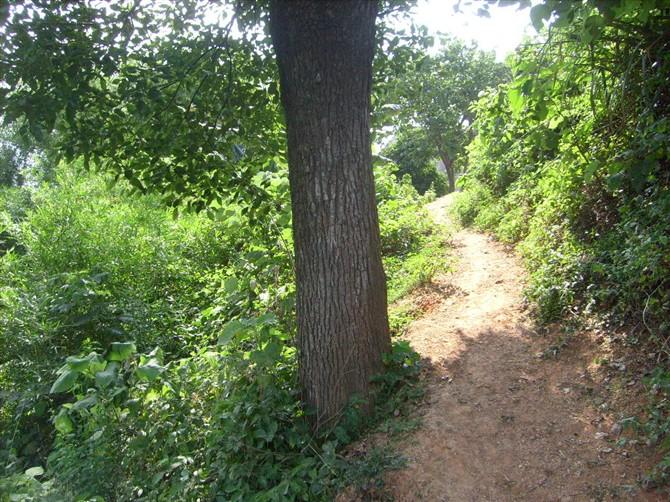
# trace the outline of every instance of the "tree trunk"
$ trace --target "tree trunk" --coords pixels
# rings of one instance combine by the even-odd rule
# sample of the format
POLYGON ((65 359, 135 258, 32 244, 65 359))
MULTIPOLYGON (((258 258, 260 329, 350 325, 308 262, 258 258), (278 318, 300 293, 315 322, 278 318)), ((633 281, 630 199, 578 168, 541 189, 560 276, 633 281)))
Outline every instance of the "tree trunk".
POLYGON ((440 157, 445 167, 447 174, 449 186, 448 193, 454 192, 456 188, 455 185, 455 174, 454 170, 453 163, 449 156, 444 150, 440 149, 439 152, 440 157))
POLYGON ((354 394, 370 402, 370 378, 382 371, 382 354, 390 350, 385 277, 382 267, 379 228, 372 168, 370 125, 370 99, 377 1, 367 0, 327 1, 273 0, 271 4, 271 32, 279 68, 282 99, 286 120, 296 266, 298 335, 300 374, 304 402, 314 412, 313 425, 316 430, 333 424, 354 394))

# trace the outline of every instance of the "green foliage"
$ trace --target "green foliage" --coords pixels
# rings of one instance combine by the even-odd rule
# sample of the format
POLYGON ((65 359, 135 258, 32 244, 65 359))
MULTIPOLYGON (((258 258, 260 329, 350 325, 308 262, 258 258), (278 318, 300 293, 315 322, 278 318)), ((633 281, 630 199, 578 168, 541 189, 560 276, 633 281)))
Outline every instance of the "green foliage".
MULTIPOLYGON (((197 0, 177 3, 100 5, 94 1, 51 5, 31 1, 0 9, 3 59, 0 63, 0 107, 3 123, 16 123, 20 138, 52 145, 71 165, 58 167, 55 181, 1 194, 9 203, 2 212, 3 253, 0 257, 0 385, 0 455, 3 491, 15 499, 118 500, 280 500, 329 498, 354 471, 336 452, 368 425, 354 401, 339 425, 325 437, 312 438, 297 392, 289 199, 276 70, 266 32, 255 28, 267 19, 267 11, 256 2, 235 2, 235 9, 220 8, 215 24, 204 19, 213 7, 197 0), (114 173, 111 179, 83 174, 78 164, 114 173), (44 481, 27 467, 47 464, 44 481), (139 197, 138 193, 158 192, 157 196, 139 197)), ((423 200, 406 180, 399 185, 388 169, 379 168, 378 196, 383 230, 382 241, 390 273, 405 274, 434 231, 426 218, 417 220, 423 200)), ((384 402, 413 377, 391 359, 386 377, 378 386, 384 402)), ((390 72, 407 57, 376 62, 378 73, 390 72)), ((379 473, 364 467, 394 464, 375 459, 355 470, 379 473)), ((386 39, 382 30, 379 42, 402 48, 398 37, 386 39)), ((391 11, 406 2, 384 2, 391 11)), ((417 279, 402 279, 403 291, 417 279)), ((15 163, 6 170, 17 181, 15 163)))
POLYGON ((391 303, 410 292, 414 288, 428 282, 438 270, 445 270, 448 266, 448 247, 446 243, 446 230, 434 224, 424 206, 430 193, 420 197, 406 174, 399 182, 394 173, 394 166, 387 164, 378 167, 376 171, 376 184, 384 265, 388 281, 388 296, 391 303))
POLYGON ((389 292, 388 297, 390 302, 396 301, 418 287, 429 283, 436 273, 447 270, 449 266, 450 260, 448 249, 448 242, 444 231, 439 230, 424 240, 421 250, 406 256, 403 260, 395 259, 391 257, 385 259, 385 267, 389 276, 388 286, 389 292))
MULTIPOLYGON (((110 191, 103 178, 83 175, 72 168, 62 168, 57 185, 43 185, 37 190, 19 189, 30 197, 15 198, 18 188, 4 193, 7 201, 26 202, 22 209, 1 214, 16 245, 0 259, 2 282, 0 286, 0 381, 3 385, 0 405, 0 460, 21 459, 15 467, 43 460, 50 446, 53 430, 47 421, 51 409, 59 403, 48 395, 54 370, 60 366, 64 354, 99 352, 110 344, 133 339, 141 352, 159 345, 170 359, 186 356, 193 350, 216 341, 224 317, 247 315, 259 308, 273 309, 278 317, 287 318, 292 311, 291 265, 285 239, 290 237, 286 181, 269 174, 262 180, 275 195, 275 214, 266 227, 247 230, 246 218, 234 204, 212 213, 211 217, 185 214, 174 220, 156 197, 131 197, 123 184, 110 191)), ((63 384, 69 384, 69 376, 63 374, 63 384)))
POLYGON ((395 410, 403 414, 410 410, 408 405, 413 403, 423 395, 423 390, 416 382, 420 369, 420 362, 419 355, 412 349, 407 341, 398 341, 394 343, 392 353, 385 355, 385 365, 390 370, 375 378, 381 388, 376 397, 379 403, 376 411, 381 419, 392 416, 395 410))
MULTIPOLYGON (((461 155, 470 136, 469 128, 474 118, 470 106, 483 90, 508 80, 508 71, 504 65, 496 62, 493 54, 481 51, 474 45, 467 45, 457 40, 445 38, 441 40, 441 51, 435 55, 425 55, 413 62, 395 82, 395 88, 388 98, 394 100, 400 122, 399 135, 386 154, 399 164, 402 173, 408 172, 418 190, 423 193, 431 183, 435 183, 434 190, 441 195, 445 180, 428 164, 430 159, 441 158, 450 177, 454 178, 454 163, 461 155)), ((453 189, 447 182, 446 191, 453 189)))
POLYGON ((389 320, 391 335, 395 336, 403 334, 412 321, 416 319, 420 312, 417 308, 410 304, 402 304, 389 307, 389 320))
POLYGON ((40 481, 44 473, 44 468, 37 466, 25 470, 25 472, 6 477, 0 477, 0 501, 5 502, 58 502, 63 500, 62 494, 53 488, 53 480, 40 481))
MULTIPOLYGON (((378 476, 380 462, 375 452, 364 463, 355 458, 353 466, 335 452, 337 447, 354 439, 360 432, 361 419, 354 404, 340 425, 324 437, 312 438, 297 395, 294 349, 282 348, 285 335, 277 329, 275 319, 248 320, 247 329, 223 348, 203 350, 193 356, 161 366, 160 351, 138 357, 131 355, 119 364, 106 355, 106 367, 114 365, 114 381, 102 385, 90 369, 76 370, 82 378, 74 389, 75 401, 65 405, 56 418, 63 417, 68 426, 60 428, 55 450, 49 457, 49 467, 60 490, 69 495, 87 498, 113 493, 115 500, 135 500, 142 497, 164 500, 222 497, 227 500, 327 500, 343 485, 378 476), (140 370, 149 364, 161 369, 148 380, 140 370)), ((377 420, 386 418, 421 395, 421 389, 416 384, 418 357, 405 342, 397 344, 386 362, 388 371, 378 379, 377 420)), ((388 453, 386 462, 395 465, 388 453)), ((70 361, 68 371, 74 370, 70 361)))
POLYGON ((425 194, 431 187, 437 197, 446 194, 448 190, 448 182, 445 175, 437 171, 436 167, 435 150, 426 137, 426 131, 417 128, 413 129, 401 129, 394 142, 384 150, 384 155, 388 156, 398 167, 398 176, 410 175, 412 184, 420 194, 425 194))
POLYGON ((667 368, 657 367, 645 381, 645 385, 650 393, 651 397, 647 412, 647 418, 641 426, 637 421, 634 421, 645 435, 650 445, 658 445, 664 455, 662 459, 648 475, 648 480, 655 484, 667 484, 670 480, 670 373, 667 368))
POLYGON ((376 169, 376 185, 382 244, 382 252, 385 257, 402 257, 419 250, 426 234, 430 233, 433 227, 426 209, 422 207, 424 199, 419 196, 407 177, 397 180, 393 166, 388 165, 376 169))
POLYGON ((22 168, 26 160, 26 154, 13 140, 13 135, 11 130, 4 128, 0 130, 0 186, 12 186, 21 185, 23 182, 22 168))
MULTIPOLYGON (((570 312, 598 307, 626 318, 643 319, 656 335, 664 336, 668 329, 662 320, 669 308, 668 286, 664 281, 668 265, 661 256, 667 253, 667 223, 659 216, 667 209, 668 103, 662 90, 668 86, 666 70, 669 62, 660 49, 667 39, 658 38, 661 28, 655 20, 660 11, 639 7, 611 14, 620 20, 616 27, 599 23, 597 46, 589 35, 583 43, 574 43, 575 37, 596 22, 588 5, 571 11, 576 20, 567 24, 557 21, 551 37, 541 48, 530 47, 518 53, 511 63, 516 80, 482 97, 475 107, 477 136, 468 148, 470 173, 464 183, 465 193, 454 207, 461 221, 494 232, 503 242, 519 243, 533 276, 529 296, 537 302, 541 318, 548 321, 570 312), (608 42, 636 32, 641 40, 617 45, 608 42), (645 11, 645 24, 639 21, 645 11)), ((549 2, 532 10, 536 20, 546 19, 553 9, 568 9, 565 2, 549 2)))
POLYGON ((203 17, 210 11, 199 1, 177 4, 172 3, 106 7, 90 2, 54 5, 46 8, 38 2, 27 2, 18 9, 9 7, 3 20, 3 50, 8 56, 0 65, 0 74, 7 85, 0 94, 0 107, 5 122, 21 122, 20 133, 40 141, 54 129, 58 129, 56 148, 70 160, 83 157, 86 166, 93 164, 127 179, 137 192, 157 191, 170 204, 202 209, 222 200, 245 200, 256 208, 264 193, 250 181, 260 171, 268 169, 283 147, 283 129, 278 119, 278 92, 276 68, 270 54, 269 40, 246 28, 259 20, 260 14, 252 4, 240 5, 237 12, 219 7, 216 12, 219 22, 207 22, 203 17), (234 23, 239 29, 240 37, 230 37, 234 23), (96 30, 81 30, 95 19, 96 30))
MULTIPOLYGON (((662 454, 662 458, 652 470, 646 474, 642 480, 643 484, 650 488, 668 484, 670 480, 670 373, 665 366, 657 366, 643 381, 649 395, 649 400, 647 406, 645 418, 633 416, 624 419, 620 422, 622 426, 640 434, 649 446, 656 446, 662 454)), ((618 445, 623 447, 629 440, 624 437, 619 440, 618 445)))
MULTIPOLYGON (((370 425, 353 402, 339 426, 324 437, 312 438, 299 398, 295 360, 290 218, 285 172, 263 172, 252 180, 273 196, 273 209, 263 226, 250 226, 250 216, 234 202, 202 214, 181 213, 175 217, 157 197, 133 195, 123 182, 110 188, 103 176, 84 174, 77 167, 60 165, 55 183, 3 190, 2 223, 16 244, 0 258, 0 384, 0 451, 2 491, 27 500, 104 499, 109 500, 213 498, 215 493, 226 500, 325 500, 344 485, 363 483, 359 458, 355 468, 337 452, 370 425), (26 477, 24 470, 39 465, 47 467, 42 477, 26 477)), ((391 297, 397 297, 429 274, 414 264, 428 260, 424 246, 440 236, 422 207, 426 198, 420 197, 407 179, 398 181, 390 165, 376 167, 377 193, 391 297)), ((373 420, 382 422, 415 393, 414 375, 396 359, 388 361, 389 373, 378 385, 386 406, 373 420)), ((387 453, 373 454, 365 469, 400 464, 387 453)), ((408 359, 408 348, 398 348, 408 359)), ((437 266, 432 255, 431 272, 437 266)))
MULTIPOLYGON (((144 495, 160 500, 222 497, 226 500, 293 500, 305 493, 319 494, 319 465, 301 452, 311 444, 307 421, 303 420, 295 383, 295 350, 283 347, 288 335, 280 332, 273 316, 245 320, 244 327, 225 345, 200 350, 192 356, 164 364, 160 349, 138 356, 127 350, 110 348, 99 371, 78 371, 79 379, 72 391, 75 401, 66 405, 56 417, 67 417, 67 427, 60 428, 55 450, 49 457, 49 467, 63 492, 86 497, 115 495, 116 500, 133 500, 144 495), (105 372, 111 373, 110 377, 99 378, 105 372)), ((67 362, 68 371, 73 371, 72 362, 67 362)))
MULTIPOLYGON (((368 424, 353 401, 339 425, 325 437, 312 438, 297 392, 291 219, 285 161, 284 126, 279 110, 277 74, 266 30, 257 28, 268 20, 265 2, 230 2, 215 6, 198 0, 180 2, 123 4, 26 2, 1 8, 0 110, 3 124, 15 123, 20 139, 51 146, 67 160, 47 184, 39 176, 25 189, 3 191, 0 269, 0 455, 2 488, 14 498, 51 497, 68 500, 299 500, 329 498, 352 471, 336 452, 368 424), (81 167, 111 172, 111 178, 83 173, 81 167), (43 481, 27 467, 47 464, 43 481)), ((378 169, 378 195, 388 273, 411 276, 401 280, 403 291, 428 275, 427 266, 409 274, 426 240, 437 234, 419 208, 424 201, 406 180, 399 184, 387 168, 378 169)), ((389 75, 413 56, 406 46, 405 57, 376 60, 376 73, 389 75)), ((383 29, 378 42, 400 48, 426 35, 387 38, 383 29)), ((402 368, 397 379, 379 382, 380 394, 390 384, 397 390, 412 378, 402 368)), ((391 0, 383 3, 391 12, 409 2, 391 0)), ((398 369, 391 359, 387 378, 398 369)), ((8 171, 17 180, 15 162, 8 171)))
POLYGON ((0 187, 16 187, 30 184, 34 184, 52 177, 54 164, 48 153, 49 141, 44 141, 41 148, 37 148, 35 144, 20 133, 21 128, 15 124, 8 126, 0 126, 0 187))
MULTIPOLYGON (((455 214, 459 223, 465 226, 470 226, 475 223, 475 219, 479 217, 490 203, 492 196, 487 188, 483 184, 477 183, 469 183, 464 191, 457 194, 455 199, 451 207, 451 211, 455 214)), ((483 224, 480 227, 486 228, 488 226, 483 224)))
MULTIPOLYGON (((3 124, 15 124, 20 136, 41 143, 55 131, 53 148, 70 161, 83 158, 84 165, 102 169, 127 180, 134 191, 159 193, 163 201, 174 207, 202 210, 233 201, 248 207, 253 217, 263 220, 268 213, 266 204, 272 195, 251 181, 258 173, 275 170, 285 155, 284 123, 279 108, 279 79, 267 27, 269 11, 267 2, 236 1, 228 0, 212 5, 201 0, 184 0, 176 2, 101 5, 94 0, 45 6, 41 1, 28 0, 19 6, 7 5, 0 16, 0 49, 6 56, 0 63, 0 114, 3 124), (90 31, 80 28, 95 25, 90 31)), ((382 17, 377 35, 375 116, 383 115, 381 98, 392 79, 416 58, 416 49, 429 43, 424 29, 410 33, 394 32, 383 16, 404 12, 416 0, 387 0, 382 3, 382 17), (394 57, 384 57, 390 47, 394 57)))

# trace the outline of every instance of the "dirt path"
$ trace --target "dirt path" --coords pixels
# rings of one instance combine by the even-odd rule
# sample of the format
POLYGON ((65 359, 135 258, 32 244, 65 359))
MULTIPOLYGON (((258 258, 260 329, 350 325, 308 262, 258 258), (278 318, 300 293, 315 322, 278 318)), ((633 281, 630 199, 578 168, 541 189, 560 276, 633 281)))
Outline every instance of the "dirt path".
MULTIPOLYGON (((408 468, 388 473, 387 482, 395 501, 473 501, 662 500, 663 496, 640 490, 637 485, 638 475, 651 464, 650 452, 641 446, 631 445, 622 448, 615 445, 620 433, 616 420, 621 417, 609 406, 614 398, 610 370, 604 371, 597 361, 603 347, 589 334, 576 336, 555 360, 537 357, 550 345, 551 335, 537 335, 525 313, 522 295, 525 273, 515 257, 484 235, 463 229, 454 238, 458 260, 455 273, 436 279, 436 290, 445 291, 437 308, 411 326, 407 336, 413 346, 435 369, 429 378, 427 401, 419 411, 423 416, 422 427, 401 442, 400 451, 408 460, 408 468)), ((430 210, 438 220, 444 220, 449 197, 431 203, 430 210)), ((634 378, 627 391, 640 385, 634 378)))

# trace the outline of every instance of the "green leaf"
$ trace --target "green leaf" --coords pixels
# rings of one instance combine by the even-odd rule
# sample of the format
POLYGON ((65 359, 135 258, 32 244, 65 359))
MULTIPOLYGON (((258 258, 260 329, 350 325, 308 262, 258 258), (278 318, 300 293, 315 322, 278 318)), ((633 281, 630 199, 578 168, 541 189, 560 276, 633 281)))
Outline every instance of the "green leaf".
POLYGON ((71 409, 76 411, 83 410, 87 409, 97 404, 97 395, 93 394, 83 399, 81 399, 74 403, 71 409))
POLYGON ((108 363, 100 355, 96 354, 91 359, 90 363, 87 369, 87 373, 91 375, 91 376, 100 371, 104 370, 108 363))
POLYGON ((66 410, 63 408, 55 418, 54 423, 56 430, 62 434, 66 434, 71 433, 74 429, 73 423, 66 410))
POLYGON ((233 293, 238 290, 238 285, 239 281, 234 277, 228 277, 224 282, 224 290, 229 294, 233 293))
POLYGON ((626 169, 626 164, 620 161, 611 161, 607 166, 607 168, 608 174, 612 175, 615 174, 620 173, 626 169))
POLYGON ((111 344, 110 352, 107 357, 108 360, 113 361, 124 361, 136 352, 136 346, 134 342, 115 342, 111 344))
POLYGON ((534 114, 534 118, 535 118, 539 121, 540 121, 544 120, 547 116, 548 112, 548 108, 545 102, 543 101, 538 101, 535 107, 534 114))
POLYGON ((549 121, 548 126, 550 129, 554 129, 561 125, 563 123, 564 119, 563 117, 559 115, 554 115, 549 121))
POLYGON ((78 372, 73 370, 67 370, 62 372, 50 389, 50 393, 55 393, 66 392, 72 388, 77 378, 78 372))
POLYGON ((117 375, 118 363, 114 362, 110 362, 104 370, 105 371, 100 371, 95 374, 96 385, 100 388, 104 388, 108 386, 115 380, 117 375))
POLYGON ((241 321, 237 320, 232 320, 225 324, 222 330, 222 333, 219 337, 217 341, 218 345, 226 345, 231 342, 236 335, 244 331, 245 325, 241 321))
POLYGON ((263 427, 259 427, 255 432, 256 437, 264 440, 268 443, 272 441, 278 429, 278 425, 277 421, 270 421, 263 427))
POLYGON ((507 92, 509 101, 510 103, 510 107, 513 113, 517 114, 521 112, 523 108, 524 104, 524 99, 519 89, 514 87, 510 87, 507 92))
POLYGON ((151 382, 155 380, 165 369, 164 367, 160 365, 156 359, 151 359, 148 363, 137 367, 136 370, 136 374, 140 380, 151 382))
POLYGON ((616 190, 622 187, 625 179, 625 175, 624 172, 620 172, 612 174, 606 180, 607 185, 610 190, 616 190))
POLYGON ((106 363, 96 352, 91 352, 88 356, 80 358, 72 356, 66 358, 67 365, 73 370, 79 372, 83 372, 87 370, 92 374, 105 368, 106 363))
POLYGON ((26 475, 26 476, 34 478, 35 477, 41 476, 44 474, 44 470, 41 466, 37 466, 27 469, 24 474, 26 475))
MULTIPOLYGON (((148 358, 154 360, 159 364, 163 364, 163 350, 158 346, 157 346, 148 354, 148 358)), ((144 357, 141 362, 145 365, 144 359, 144 357)))
POLYGON ((270 367, 274 365, 281 355, 282 347, 279 343, 272 341, 266 344, 263 349, 252 352, 251 357, 254 362, 263 367, 270 367))
POLYGON ((583 42, 588 43, 599 37, 605 25, 604 19, 599 15, 592 15, 585 20, 581 36, 583 42))
POLYGON ((600 163, 597 161, 591 161, 584 169, 584 178, 586 182, 590 181, 593 176, 597 170, 600 166, 600 163))
POLYGON ((88 366, 90 363, 90 359, 87 357, 79 358, 72 356, 66 358, 66 362, 71 369, 78 372, 81 372, 88 368, 88 366))
POLYGON ((530 11, 531 22, 538 33, 544 26, 544 21, 550 18, 552 11, 551 7, 543 3, 541 3, 532 7, 530 11))

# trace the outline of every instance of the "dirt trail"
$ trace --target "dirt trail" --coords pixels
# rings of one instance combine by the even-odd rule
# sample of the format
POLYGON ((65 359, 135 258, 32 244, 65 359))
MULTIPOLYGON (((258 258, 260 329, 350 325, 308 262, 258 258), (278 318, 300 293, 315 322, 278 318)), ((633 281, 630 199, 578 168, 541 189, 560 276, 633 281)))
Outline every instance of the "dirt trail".
MULTIPOLYGON (((395 501, 485 501, 662 500, 663 496, 640 490, 637 483, 639 474, 651 465, 650 452, 641 446, 618 447, 614 444, 619 436, 616 411, 609 408, 613 392, 610 379, 596 360, 603 348, 588 334, 576 336, 556 359, 541 359, 537 354, 550 345, 551 336, 537 334, 526 314, 522 296, 525 272, 514 256, 483 234, 462 229, 453 236, 458 260, 455 273, 437 278, 433 289, 442 292, 438 306, 411 326, 407 336, 413 346, 434 368, 429 379, 427 401, 417 412, 423 415, 422 427, 401 442, 400 451, 409 461, 406 469, 388 473, 387 482, 395 501)), ((446 196, 430 205, 430 211, 439 220, 444 220, 450 199, 446 196)), ((632 383, 628 392, 640 383, 632 383)))

